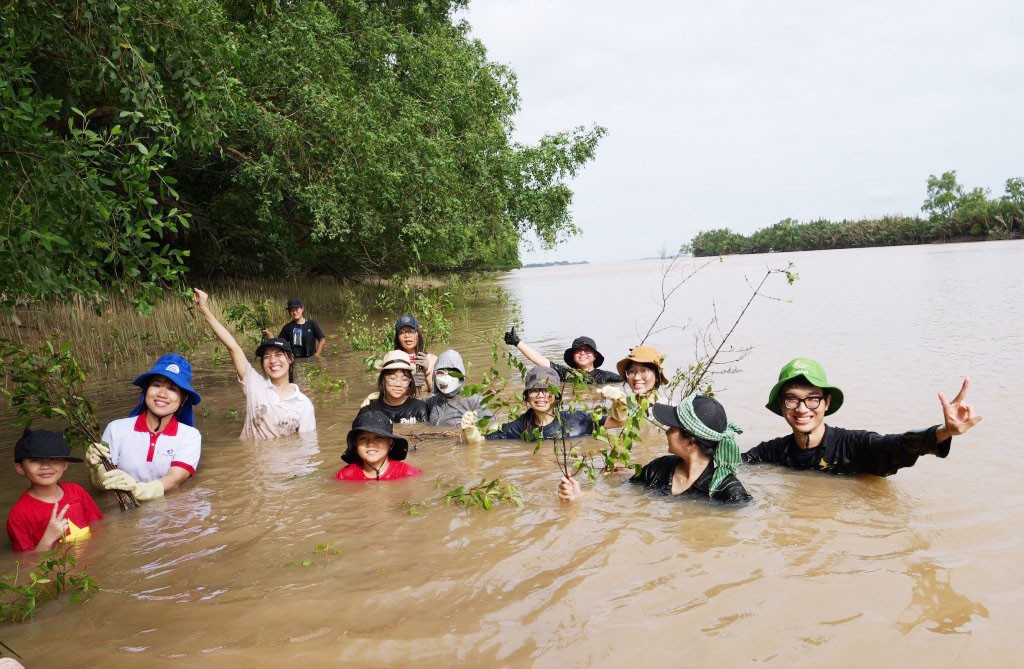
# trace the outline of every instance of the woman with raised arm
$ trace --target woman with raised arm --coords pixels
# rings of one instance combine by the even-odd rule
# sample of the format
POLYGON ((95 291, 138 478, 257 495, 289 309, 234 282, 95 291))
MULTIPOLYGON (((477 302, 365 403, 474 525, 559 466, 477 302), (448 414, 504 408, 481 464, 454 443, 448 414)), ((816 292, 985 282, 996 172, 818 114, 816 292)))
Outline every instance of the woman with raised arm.
POLYGON ((246 398, 246 411, 241 438, 270 439, 289 435, 299 432, 307 432, 316 430, 314 409, 311 402, 292 381, 292 365, 294 361, 290 343, 282 338, 273 338, 262 341, 256 350, 255 357, 260 361, 264 376, 256 371, 235 339, 210 311, 207 293, 194 287, 194 302, 214 333, 227 349, 246 398))

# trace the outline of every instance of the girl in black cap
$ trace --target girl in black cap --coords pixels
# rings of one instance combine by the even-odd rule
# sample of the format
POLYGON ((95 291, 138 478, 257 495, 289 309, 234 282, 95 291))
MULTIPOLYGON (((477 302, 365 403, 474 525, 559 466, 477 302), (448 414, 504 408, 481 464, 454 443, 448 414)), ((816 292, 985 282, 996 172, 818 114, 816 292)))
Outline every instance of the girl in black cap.
POLYGON ((245 354, 234 338, 210 311, 208 304, 208 294, 194 287, 194 302, 218 338, 228 350, 246 398, 246 412, 241 438, 264 439, 275 438, 301 432, 316 431, 314 408, 311 402, 292 381, 292 368, 294 360, 290 343, 286 340, 279 338, 264 340, 256 350, 256 358, 260 360, 264 376, 260 375, 249 362, 245 354))
POLYGON ((374 480, 389 480, 420 475, 419 470, 403 462, 408 452, 408 440, 393 434, 392 422, 388 416, 376 411, 363 411, 358 414, 347 437, 347 451, 340 457, 348 464, 337 472, 335 478, 341 480, 367 481, 374 480))
POLYGON ((505 343, 516 348, 534 364, 543 367, 550 367, 556 371, 561 381, 565 381, 570 371, 574 369, 582 372, 586 383, 595 384, 622 383, 621 375, 598 368, 604 363, 604 356, 597 350, 596 343, 592 338, 585 336, 577 337, 564 352, 563 357, 566 365, 552 362, 518 337, 513 326, 504 336, 505 343))
MULTIPOLYGON (((743 431, 728 420, 723 406, 713 398, 695 393, 685 398, 676 406, 657 404, 652 408, 656 420, 667 427, 668 455, 657 458, 629 480, 660 494, 675 496, 704 497, 727 503, 744 503, 752 499, 735 475, 740 459, 735 435, 743 431)), ((562 501, 572 501, 581 495, 580 485, 574 478, 562 476, 557 494, 562 501)))

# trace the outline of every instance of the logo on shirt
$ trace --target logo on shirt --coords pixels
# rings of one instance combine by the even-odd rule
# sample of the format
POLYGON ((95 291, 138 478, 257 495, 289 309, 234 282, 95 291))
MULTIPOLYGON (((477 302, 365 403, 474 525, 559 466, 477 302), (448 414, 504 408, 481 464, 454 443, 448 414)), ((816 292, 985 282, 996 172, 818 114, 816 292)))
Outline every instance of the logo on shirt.
POLYGON ((176 364, 173 364, 173 363, 165 367, 166 371, 177 374, 180 374, 180 367, 176 364))

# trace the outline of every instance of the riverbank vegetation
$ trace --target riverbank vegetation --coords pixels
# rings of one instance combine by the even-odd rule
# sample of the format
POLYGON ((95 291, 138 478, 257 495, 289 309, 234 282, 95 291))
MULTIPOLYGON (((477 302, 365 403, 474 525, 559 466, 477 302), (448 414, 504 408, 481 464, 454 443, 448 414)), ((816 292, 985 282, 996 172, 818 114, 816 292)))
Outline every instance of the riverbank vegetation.
POLYGON ((7 233, 0 242, 0 306, 6 311, 42 300, 82 296, 91 303, 116 294, 143 311, 153 307, 166 289, 177 289, 186 270, 199 277, 390 276, 394 273, 510 268, 518 265, 518 244, 525 236, 548 248, 577 232, 569 213, 572 193, 566 182, 592 158, 604 129, 597 126, 554 132, 529 145, 512 142, 513 118, 520 104, 515 75, 508 67, 488 61, 485 47, 458 16, 467 1, 326 0, 319 2, 204 0, 0 0, 0 220, 7 233))
POLYGON ((787 219, 747 236, 724 229, 704 231, 695 236, 689 245, 693 255, 698 256, 832 249, 1018 238, 1024 236, 1024 178, 1007 179, 1003 196, 992 198, 988 189, 976 188, 968 190, 958 183, 955 170, 938 176, 930 176, 927 183, 927 197, 921 209, 928 217, 887 216, 880 219, 835 222, 822 219, 806 222, 787 219))

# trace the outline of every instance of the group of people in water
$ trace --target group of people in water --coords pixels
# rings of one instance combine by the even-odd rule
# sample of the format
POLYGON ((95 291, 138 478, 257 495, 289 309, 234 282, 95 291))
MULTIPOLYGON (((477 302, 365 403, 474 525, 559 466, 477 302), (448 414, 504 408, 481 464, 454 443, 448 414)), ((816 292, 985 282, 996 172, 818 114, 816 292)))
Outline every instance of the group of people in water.
MULTIPOLYGON (((735 437, 742 432, 716 398, 695 393, 672 405, 661 394, 669 383, 660 351, 647 344, 634 347, 616 364, 614 373, 601 368, 605 360, 593 339, 581 335, 564 351, 563 364, 547 359, 510 329, 503 339, 534 364, 525 376, 523 413, 493 428, 480 427, 494 417, 479 395, 465 395, 466 363, 455 349, 429 355, 417 319, 405 314, 396 323, 392 350, 383 355, 375 391, 365 399, 346 437, 345 464, 334 476, 341 481, 380 481, 418 475, 420 471, 405 462, 410 444, 393 430, 394 423, 423 423, 460 428, 465 443, 474 444, 487 440, 575 438, 592 434, 598 425, 615 430, 634 417, 664 430, 669 452, 646 465, 629 480, 661 495, 700 497, 728 503, 744 503, 752 498, 736 476, 741 463, 766 463, 836 474, 871 474, 885 477, 929 454, 947 457, 953 436, 962 435, 982 419, 966 401, 968 379, 951 402, 939 392, 944 422, 926 429, 889 435, 830 427, 823 420, 843 406, 843 391, 829 383, 822 365, 801 357, 786 363, 768 396, 767 409, 784 418, 790 429, 785 436, 766 441, 741 454, 735 437), (579 409, 561 409, 560 390, 570 376, 596 386, 608 405, 600 417, 579 409)), ((96 489, 129 491, 140 501, 154 500, 177 488, 197 472, 202 436, 194 426, 193 409, 202 399, 191 386, 192 367, 185 357, 167 353, 132 383, 140 388, 139 401, 128 417, 110 422, 100 443, 92 444, 84 454, 96 489), (117 466, 108 472, 104 460, 117 466)), ((207 293, 194 288, 194 305, 228 352, 247 403, 241 438, 268 439, 317 430, 313 404, 294 381, 295 359, 320 355, 325 340, 318 324, 305 318, 301 300, 290 299, 287 307, 292 319, 275 338, 267 330, 254 355, 260 366, 254 367, 236 340, 210 310, 207 293)), ((48 550, 58 541, 87 537, 89 525, 103 516, 85 489, 60 479, 70 462, 79 462, 60 433, 27 430, 15 447, 16 471, 27 478, 30 486, 12 508, 6 526, 15 550, 48 550)), ((558 483, 557 496, 567 503, 584 495, 578 481, 566 475, 558 483)))

